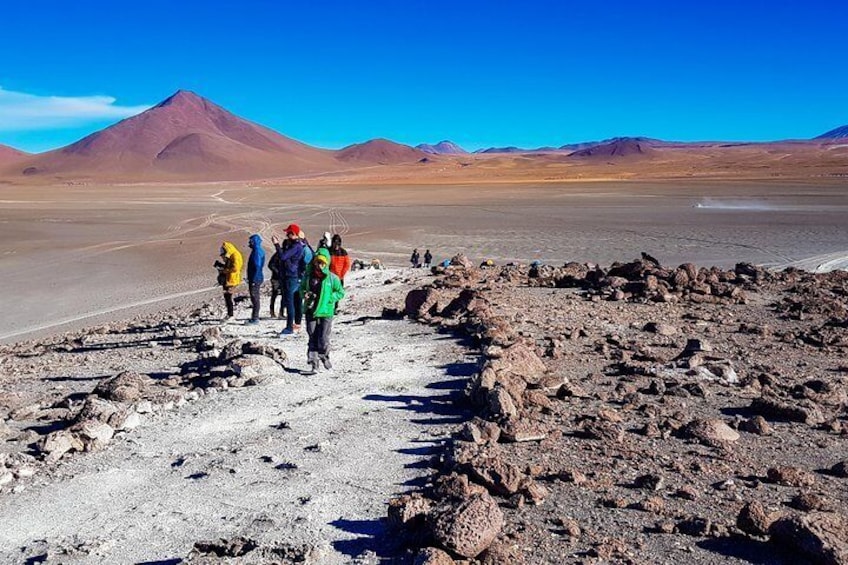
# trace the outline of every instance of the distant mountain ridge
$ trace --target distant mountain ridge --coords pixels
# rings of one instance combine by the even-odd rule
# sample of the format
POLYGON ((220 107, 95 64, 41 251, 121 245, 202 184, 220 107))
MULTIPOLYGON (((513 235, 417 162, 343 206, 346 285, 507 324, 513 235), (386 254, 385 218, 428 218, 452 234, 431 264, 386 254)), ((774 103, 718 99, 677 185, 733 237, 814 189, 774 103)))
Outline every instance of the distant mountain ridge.
POLYGON ((426 153, 435 154, 467 154, 468 152, 457 144, 448 140, 444 140, 434 145, 422 143, 416 146, 415 148, 426 153))
POLYGON ((835 140, 848 139, 848 124, 834 129, 827 132, 814 138, 816 140, 835 140))
MULTIPOLYGON (((0 174, 3 178, 28 177, 48 177, 51 181, 96 179, 124 181, 173 179, 195 181, 240 180, 320 174, 345 174, 355 168, 437 161, 444 165, 437 170, 444 172, 454 165, 467 168, 474 159, 465 149, 448 140, 413 147, 384 139, 375 139, 336 150, 320 149, 292 139, 263 126, 244 119, 190 91, 180 90, 148 110, 109 126, 63 148, 33 155, 0 144, 0 174), (459 163, 450 156, 471 156, 468 162, 459 163)), ((669 142, 647 137, 620 137, 531 149, 512 146, 483 148, 473 153, 487 155, 524 155, 514 161, 544 163, 566 162, 568 158, 605 161, 610 159, 649 157, 661 154, 676 158, 686 151, 714 151, 749 146, 764 147, 782 151, 805 151, 804 147, 816 147, 827 152, 821 156, 824 160, 841 158, 843 141, 848 139, 847 125, 836 128, 810 140, 789 140, 769 142, 669 142)), ((494 167, 504 159, 490 161, 494 167)))
POLYGON ((30 154, 27 153, 12 147, 0 144, 0 165, 2 165, 16 161, 26 157, 30 154))

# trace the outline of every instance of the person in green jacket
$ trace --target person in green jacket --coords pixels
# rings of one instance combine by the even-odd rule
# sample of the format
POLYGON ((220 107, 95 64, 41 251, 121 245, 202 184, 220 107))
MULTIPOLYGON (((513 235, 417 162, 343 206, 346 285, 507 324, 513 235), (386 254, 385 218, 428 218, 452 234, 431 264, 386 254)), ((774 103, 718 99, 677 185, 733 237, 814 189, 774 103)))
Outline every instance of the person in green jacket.
POLYGON ((332 366, 329 356, 332 324, 337 302, 345 296, 345 291, 338 277, 329 271, 330 257, 329 251, 325 248, 321 248, 317 252, 301 284, 301 293, 303 297, 308 337, 308 362, 311 368, 304 374, 314 374, 318 372, 319 363, 323 363, 325 369, 330 370, 332 366))

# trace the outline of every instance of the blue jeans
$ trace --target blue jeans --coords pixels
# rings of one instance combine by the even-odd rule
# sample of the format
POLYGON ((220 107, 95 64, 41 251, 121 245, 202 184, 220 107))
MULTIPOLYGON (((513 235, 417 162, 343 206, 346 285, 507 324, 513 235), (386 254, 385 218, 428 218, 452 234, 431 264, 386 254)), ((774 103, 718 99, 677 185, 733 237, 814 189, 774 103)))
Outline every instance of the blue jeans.
POLYGON ((294 324, 300 325, 302 321, 302 299, 300 295, 300 290, 301 278, 286 276, 285 281, 285 296, 287 309, 286 326, 287 329, 292 329, 294 324))

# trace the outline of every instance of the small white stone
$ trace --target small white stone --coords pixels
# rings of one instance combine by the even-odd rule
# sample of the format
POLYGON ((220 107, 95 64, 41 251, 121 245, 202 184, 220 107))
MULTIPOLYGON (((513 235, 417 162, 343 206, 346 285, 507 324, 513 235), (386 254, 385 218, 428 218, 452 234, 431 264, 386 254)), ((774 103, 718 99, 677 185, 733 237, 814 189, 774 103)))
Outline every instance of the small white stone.
POLYGON ((135 409, 137 413, 142 414, 153 413, 153 406, 151 402, 146 400, 138 403, 135 409))
POLYGON ((15 470, 15 475, 19 478, 28 478, 34 476, 35 472, 36 472, 34 468, 30 467, 21 467, 15 470))

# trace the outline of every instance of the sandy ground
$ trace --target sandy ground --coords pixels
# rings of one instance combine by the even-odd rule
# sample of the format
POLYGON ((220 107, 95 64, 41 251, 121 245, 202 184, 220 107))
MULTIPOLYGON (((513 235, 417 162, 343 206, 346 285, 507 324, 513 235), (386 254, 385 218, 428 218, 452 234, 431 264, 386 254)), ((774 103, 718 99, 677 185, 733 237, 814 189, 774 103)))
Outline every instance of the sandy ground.
MULTIPOLYGON (((474 362, 454 340, 438 336, 431 329, 409 322, 368 319, 371 300, 398 290, 382 283, 394 274, 372 272, 354 278, 352 292, 356 297, 337 320, 334 370, 310 377, 301 375, 297 367, 305 365, 306 335, 301 334, 282 342, 291 360, 286 376, 257 386, 206 395, 174 412, 161 412, 103 452, 75 456, 62 461, 55 472, 18 492, 4 494, 0 506, 0 562, 15 563, 50 552, 64 563, 105 563, 166 562, 186 556, 197 540, 246 535, 264 544, 278 542, 311 548, 317 563, 341 563, 367 552, 382 554, 391 544, 380 522, 388 498, 426 480, 427 458, 443 440, 448 425, 463 416, 447 402, 459 379, 474 362)), ((240 321, 223 325, 226 336, 275 341, 284 322, 268 319, 257 327, 243 326, 240 321)))
POLYGON ((609 262, 647 251, 669 265, 685 261, 723 265, 743 261, 780 266, 827 253, 821 264, 839 266, 848 252, 848 200, 844 180, 798 181, 683 181, 438 185, 295 186, 248 183, 223 183, 190 185, 56 186, 0 187, 0 269, 13 298, 4 300, 4 316, 0 323, 0 341, 11 341, 105 320, 113 315, 156 310, 185 300, 214 284, 212 262, 222 239, 230 239, 246 250, 247 235, 256 231, 266 237, 297 221, 315 243, 325 229, 342 234, 354 257, 378 257, 389 264, 404 265, 413 247, 430 248, 438 261, 462 249, 475 260, 562 262, 568 260, 609 262))

